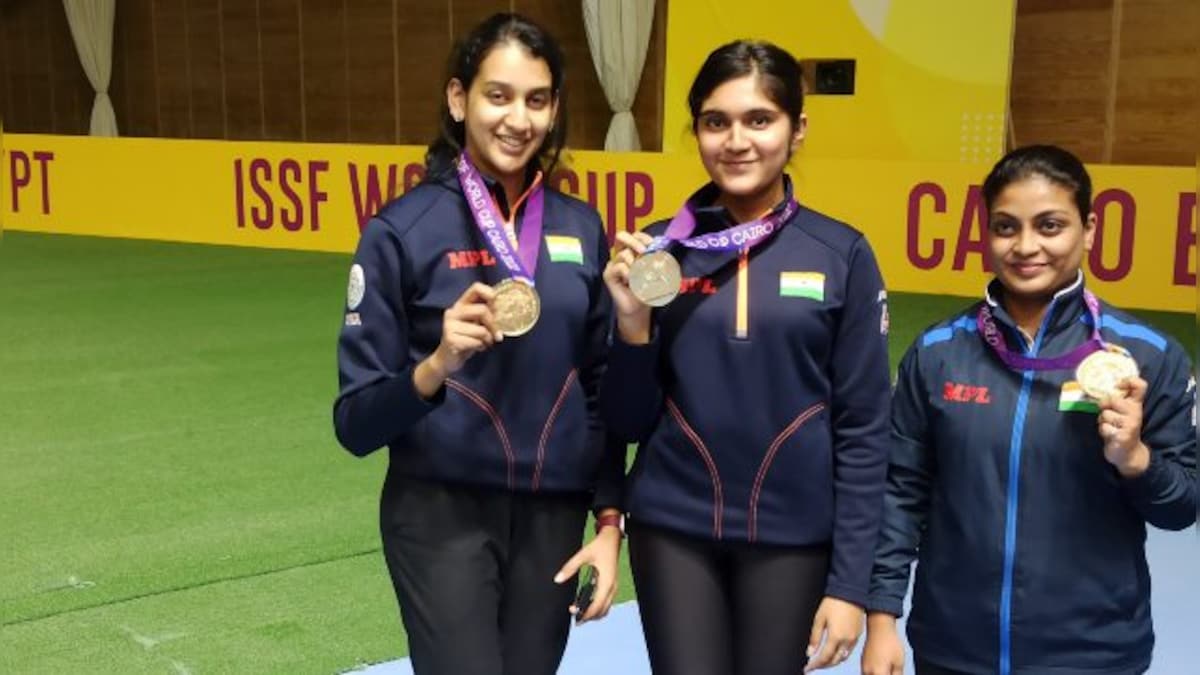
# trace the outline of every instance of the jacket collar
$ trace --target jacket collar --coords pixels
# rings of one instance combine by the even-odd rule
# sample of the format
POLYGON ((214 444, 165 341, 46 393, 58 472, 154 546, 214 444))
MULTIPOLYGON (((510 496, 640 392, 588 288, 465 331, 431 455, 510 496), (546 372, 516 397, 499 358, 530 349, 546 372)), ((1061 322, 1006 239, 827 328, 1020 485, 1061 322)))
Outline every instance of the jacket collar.
MULTIPOLYGON (((731 227, 737 224, 726 208, 715 203, 720 195, 720 188, 714 183, 710 182, 693 194, 688 201, 694 205, 698 233, 708 232, 731 227)), ((769 214, 774 214, 783 210, 788 202, 793 196, 793 184, 786 172, 783 176, 784 188, 784 197, 774 205, 769 214)))
MULTIPOLYGON (((1042 320, 1041 331, 1046 335, 1056 334, 1077 322, 1080 316, 1087 313, 1087 307, 1083 297, 1085 286, 1083 272, 1078 270, 1076 280, 1068 286, 1055 293, 1051 299, 1045 315, 1042 320)), ((1021 334, 1014 319, 1005 309, 1002 302, 1004 290, 998 279, 992 279, 985 289, 985 301, 990 307, 997 322, 1009 329, 1010 333, 1021 334)))
MULTIPOLYGON (((510 217, 506 194, 499 182, 486 174, 479 172, 502 218, 506 219, 510 217)), ((463 191, 453 162, 426 179, 459 193, 463 191)), ((537 161, 532 161, 527 168, 524 184, 524 191, 518 201, 518 209, 524 204, 525 198, 535 185, 541 172, 537 161)))

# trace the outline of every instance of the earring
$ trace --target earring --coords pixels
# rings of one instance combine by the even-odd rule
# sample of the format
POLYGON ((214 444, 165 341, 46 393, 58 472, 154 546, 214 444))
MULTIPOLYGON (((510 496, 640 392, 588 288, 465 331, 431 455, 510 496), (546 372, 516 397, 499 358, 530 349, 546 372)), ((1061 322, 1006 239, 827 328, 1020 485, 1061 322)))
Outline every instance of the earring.
POLYGON ((452 112, 451 116, 455 123, 462 123, 463 119, 462 115, 457 112, 452 112))

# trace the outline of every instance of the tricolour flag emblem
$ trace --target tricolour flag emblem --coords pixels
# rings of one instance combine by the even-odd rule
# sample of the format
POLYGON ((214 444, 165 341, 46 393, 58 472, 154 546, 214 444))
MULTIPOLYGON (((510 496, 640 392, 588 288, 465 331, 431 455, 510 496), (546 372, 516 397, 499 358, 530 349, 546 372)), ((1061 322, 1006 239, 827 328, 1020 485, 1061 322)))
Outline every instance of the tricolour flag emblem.
POLYGON ((584 260, 580 241, 577 237, 547 235, 545 238, 551 262, 570 262, 583 265, 584 260))
POLYGON ((1098 403, 1086 395, 1078 382, 1068 381, 1063 384, 1058 408, 1059 412, 1076 412, 1099 413, 1099 407, 1098 403))
POLYGON ((803 297, 818 301, 824 301, 825 274, 816 272, 781 272, 780 277, 780 295, 788 297, 803 297))

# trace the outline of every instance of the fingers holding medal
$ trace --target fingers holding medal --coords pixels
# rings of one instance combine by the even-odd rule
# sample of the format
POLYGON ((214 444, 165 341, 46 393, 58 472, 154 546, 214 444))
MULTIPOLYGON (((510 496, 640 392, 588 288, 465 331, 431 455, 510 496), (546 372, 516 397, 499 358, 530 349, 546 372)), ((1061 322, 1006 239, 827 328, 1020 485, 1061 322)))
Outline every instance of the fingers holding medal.
POLYGON ((540 300, 533 286, 522 279, 509 278, 493 286, 477 282, 470 286, 443 315, 443 332, 439 350, 449 373, 457 372, 472 355, 486 350, 507 337, 516 337, 531 331, 540 316, 540 300))
MULTIPOLYGON (((642 232, 618 232, 616 238, 614 252, 604 272, 604 279, 614 300, 618 316, 643 313, 649 306, 659 306, 646 301, 644 293, 646 287, 644 270, 639 272, 644 266, 643 260, 655 253, 645 253, 653 240, 650 236, 642 232)), ((677 293, 679 283, 677 279, 675 291, 677 293)), ((660 251, 664 255, 670 255, 660 251)))
POLYGON ((444 312, 442 336, 438 349, 449 373, 456 372, 473 354, 486 350, 502 338, 497 326, 491 305, 496 294, 492 287, 478 282, 473 284, 444 312))
POLYGON ((1141 448, 1141 431, 1144 399, 1148 385, 1140 376, 1136 362, 1123 350, 1112 348, 1090 354, 1076 369, 1076 378, 1086 394, 1099 402, 1100 410, 1097 420, 1098 432, 1104 443, 1105 459, 1118 468, 1129 465, 1133 457, 1141 448))

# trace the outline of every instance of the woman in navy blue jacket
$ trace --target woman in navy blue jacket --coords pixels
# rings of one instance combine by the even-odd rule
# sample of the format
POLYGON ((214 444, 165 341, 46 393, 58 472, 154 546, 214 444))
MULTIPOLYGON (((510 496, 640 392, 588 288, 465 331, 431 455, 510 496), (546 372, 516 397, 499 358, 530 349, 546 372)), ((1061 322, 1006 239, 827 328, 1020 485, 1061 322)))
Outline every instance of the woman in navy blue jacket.
POLYGON ((586 205, 545 186, 543 176, 553 167, 564 141, 563 63, 560 49, 542 29, 518 15, 498 14, 480 24, 458 44, 451 58, 440 138, 429 147, 426 181, 383 208, 366 226, 353 263, 338 356, 341 388, 333 409, 339 442, 358 456, 389 445, 390 461, 380 507, 382 540, 416 673, 513 675, 552 674, 560 661, 569 628, 575 571, 586 562, 594 566, 598 580, 592 604, 575 610, 580 621, 603 616, 614 595, 620 534, 617 524, 625 449, 607 445, 598 412, 598 383, 605 363, 612 306, 601 281, 609 250, 597 213, 586 205), (589 507, 597 511, 598 537, 579 549, 589 507))
POLYGON ((873 253, 861 232, 798 204, 784 168, 806 132, 800 68, 793 56, 769 43, 741 41, 720 47, 708 57, 691 87, 689 101, 701 159, 712 181, 697 192, 671 222, 653 225, 639 235, 622 234, 604 277, 614 298, 617 322, 602 399, 611 432, 641 444, 626 489, 631 561, 651 664, 657 675, 766 675, 796 672, 822 667, 845 660, 861 632, 886 464, 888 382, 886 293, 873 253))
POLYGON ((1099 300, 1086 287, 1081 265, 1097 231, 1089 176, 1077 157, 1055 146, 1034 146, 1013 150, 996 164, 982 186, 989 217, 986 240, 994 276, 983 301, 923 332, 901 361, 892 411, 892 448, 883 520, 873 573, 863 671, 868 675, 899 675, 905 654, 895 626, 908 588, 912 561, 919 561, 907 629, 918 674, 971 673, 1084 675, 1142 673, 1149 667, 1154 639, 1150 611, 1150 582, 1144 548, 1147 525, 1182 530, 1197 519, 1195 381, 1184 349, 1140 320, 1099 300))

